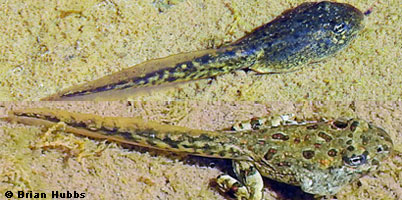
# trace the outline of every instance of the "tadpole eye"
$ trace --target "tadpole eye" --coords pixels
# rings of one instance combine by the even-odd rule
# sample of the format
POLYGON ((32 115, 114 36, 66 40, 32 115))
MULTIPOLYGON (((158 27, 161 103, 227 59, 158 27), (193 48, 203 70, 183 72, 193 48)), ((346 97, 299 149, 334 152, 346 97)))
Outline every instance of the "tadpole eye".
POLYGON ((377 148, 377 153, 381 153, 385 150, 382 145, 379 145, 377 148))
POLYGON ((341 22, 341 23, 334 26, 334 32, 337 33, 341 33, 345 30, 346 26, 347 25, 343 22, 341 22))
POLYGON ((367 162, 367 158, 365 154, 361 154, 363 155, 352 155, 352 157, 348 158, 349 157, 344 157, 343 159, 346 164, 350 166, 358 166, 366 163, 367 162))

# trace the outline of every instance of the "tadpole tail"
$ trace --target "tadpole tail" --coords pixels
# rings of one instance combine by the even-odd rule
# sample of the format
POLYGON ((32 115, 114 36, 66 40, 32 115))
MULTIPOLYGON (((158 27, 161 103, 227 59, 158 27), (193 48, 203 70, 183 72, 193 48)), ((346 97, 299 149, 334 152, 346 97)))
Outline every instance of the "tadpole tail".
POLYGON ((43 108, 28 109, 20 110, 10 112, 8 117, 3 118, 3 120, 29 125, 51 127, 61 122, 66 123, 65 131, 79 135, 97 139, 104 139, 121 143, 168 151, 186 153, 208 157, 228 158, 239 157, 244 153, 234 145, 221 145, 224 143, 235 143, 236 137, 225 136, 217 132, 200 130, 177 126, 161 124, 154 122, 147 122, 139 118, 119 117, 103 117, 91 114, 75 113, 59 110, 43 108))
POLYGON ((97 80, 77 86, 72 87, 58 93, 42 99, 43 101, 66 100, 113 100, 124 99, 133 94, 141 88, 145 88, 173 83, 188 81, 211 77, 232 71, 239 67, 237 60, 238 55, 234 51, 229 48, 222 48, 220 49, 212 49, 180 54, 158 59, 148 61, 101 78, 97 80))

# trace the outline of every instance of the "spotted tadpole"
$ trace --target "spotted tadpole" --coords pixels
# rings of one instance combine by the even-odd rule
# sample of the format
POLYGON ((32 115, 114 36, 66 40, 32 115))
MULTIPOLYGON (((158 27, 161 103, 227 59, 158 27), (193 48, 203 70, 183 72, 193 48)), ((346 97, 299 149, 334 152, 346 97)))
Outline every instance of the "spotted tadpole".
POLYGON ((362 119, 341 117, 332 119, 316 121, 302 121, 288 115, 254 118, 250 120, 238 123, 228 129, 209 131, 164 124, 143 120, 139 118, 115 117, 104 117, 91 114, 76 113, 60 110, 41 108, 27 108, 23 110, 12 110, 7 117, 0 119, 29 125, 50 127, 50 131, 61 125, 64 131, 93 138, 106 139, 111 141, 179 153, 222 159, 232 160, 234 175, 224 174, 218 176, 216 180, 218 188, 223 192, 227 192, 238 199, 259 200, 263 198, 264 177, 288 184, 299 186, 305 192, 318 195, 332 195, 337 193, 345 186, 355 181, 364 175, 377 170, 393 153, 393 142, 389 134, 383 129, 362 119))
POLYGON ((287 11, 272 21, 256 29, 252 32, 239 40, 229 45, 219 48, 179 54, 159 59, 151 60, 84 84, 70 88, 42 99, 43 100, 114 100, 125 99, 129 96, 134 94, 142 88, 157 86, 212 77, 243 69, 250 69, 259 73, 279 73, 297 70, 307 63, 313 62, 334 54, 349 44, 363 28, 364 13, 349 4, 325 1, 304 3, 287 11))

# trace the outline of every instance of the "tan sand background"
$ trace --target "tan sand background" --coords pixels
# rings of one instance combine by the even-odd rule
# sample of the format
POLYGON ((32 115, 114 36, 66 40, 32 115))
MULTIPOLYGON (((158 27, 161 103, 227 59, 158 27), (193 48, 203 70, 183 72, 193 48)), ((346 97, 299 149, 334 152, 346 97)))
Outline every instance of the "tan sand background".
MULTIPOLYGON (((12 124, 0 121, 0 181, 0 199, 4 198, 4 192, 8 190, 15 192, 19 190, 50 193, 55 190, 85 192, 88 199, 226 199, 210 184, 216 176, 222 173, 218 168, 194 162, 190 158, 153 151, 149 152, 142 149, 132 149, 122 148, 117 144, 80 137, 61 131, 56 131, 45 140, 40 138, 47 130, 37 126, 28 126, 12 124), (45 148, 45 142, 49 142, 45 148)), ((382 165, 379 172, 366 176, 358 181, 347 186, 335 197, 340 200, 365 199, 402 199, 401 181, 402 169, 401 149, 402 141, 402 102, 256 102, 212 102, 190 101, 185 102, 105 102, 101 103, 87 102, 32 102, 18 103, 4 102, 0 103, 0 117, 5 116, 8 110, 38 107, 46 107, 64 109, 71 111, 90 113, 106 116, 134 116, 163 123, 207 130, 215 130, 229 127, 235 122, 247 120, 253 117, 294 113, 300 119, 347 117, 360 117, 388 130, 394 142, 395 149, 398 153, 382 165)), ((290 199, 310 199, 313 198, 292 187, 278 188, 277 184, 267 180, 265 190, 265 199, 277 199, 280 191, 290 199)))
MULTIPOLYGON (((87 82, 148 60, 181 53, 217 47, 237 40, 255 28, 270 21, 285 10, 301 4, 305 0, 260 0, 256 1, 236 0, 231 1, 225 0, 139 0, 133 1, 121 0, 117 1, 79 0, 64 1, 36 0, 30 1, 26 0, 14 1, 0 0, 0 100, 36 100, 75 85, 87 82)), ((232 73, 213 79, 201 80, 154 92, 150 95, 134 97, 141 100, 164 100, 181 99, 204 100, 364 100, 392 100, 401 99, 402 91, 401 49, 402 45, 401 27, 402 23, 400 0, 351 0, 337 2, 347 2, 364 11, 372 8, 372 13, 365 21, 366 28, 350 47, 335 56, 321 62, 307 65, 304 69, 293 73, 260 76, 242 71, 232 73)))

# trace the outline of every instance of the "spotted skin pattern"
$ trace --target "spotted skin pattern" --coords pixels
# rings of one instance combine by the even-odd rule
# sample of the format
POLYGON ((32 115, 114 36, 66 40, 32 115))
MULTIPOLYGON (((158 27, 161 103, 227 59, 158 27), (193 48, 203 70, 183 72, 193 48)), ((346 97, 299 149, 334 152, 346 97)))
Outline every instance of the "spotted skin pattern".
POLYGON ((152 60, 82 85, 76 86, 47 97, 41 100, 91 100, 99 98, 103 100, 118 99, 136 91, 132 89, 161 85, 169 83, 188 81, 217 76, 237 70, 244 69, 250 69, 260 73, 279 73, 297 70, 304 64, 316 61, 337 52, 348 45, 363 27, 362 22, 364 14, 356 8, 348 4, 323 1, 317 2, 304 3, 293 9, 287 11, 272 21, 258 28, 248 35, 233 44, 220 48, 180 54, 160 59, 152 60))
POLYGON ((238 199, 262 199, 263 176, 281 182, 298 186, 305 192, 320 195, 331 195, 336 193, 344 186, 363 175, 376 170, 381 163, 391 154, 393 146, 392 140, 386 131, 361 119, 347 119, 341 118, 333 120, 311 121, 296 121, 290 116, 285 116, 265 118, 257 118, 234 125, 231 130, 205 131, 170 125, 164 125, 153 122, 145 122, 137 118, 111 117, 102 117, 90 114, 71 113, 63 110, 43 109, 38 108, 11 112, 5 120, 31 125, 43 125, 51 127, 61 122, 66 124, 66 131, 90 137, 106 139, 113 141, 169 151, 185 153, 201 156, 228 159, 232 160, 234 170, 236 178, 225 174, 217 178, 218 187, 221 191, 230 193, 238 199))

